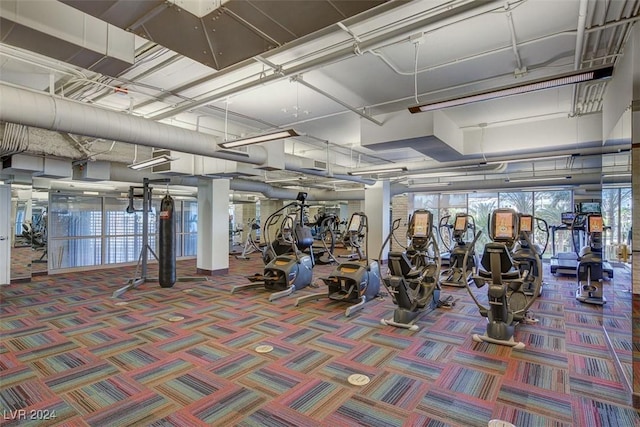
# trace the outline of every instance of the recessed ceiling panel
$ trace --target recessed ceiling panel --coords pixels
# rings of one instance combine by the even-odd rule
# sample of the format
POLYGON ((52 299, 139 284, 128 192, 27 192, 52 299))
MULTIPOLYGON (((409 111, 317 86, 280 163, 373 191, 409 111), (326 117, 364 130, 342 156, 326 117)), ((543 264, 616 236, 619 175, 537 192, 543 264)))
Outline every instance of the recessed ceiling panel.
POLYGON ((335 2, 328 0, 290 1, 259 1, 231 0, 223 6, 200 18, 174 4, 160 0, 136 1, 126 0, 102 1, 63 0, 64 3, 119 27, 133 32, 195 60, 219 70, 326 27, 385 2, 368 0, 335 2))

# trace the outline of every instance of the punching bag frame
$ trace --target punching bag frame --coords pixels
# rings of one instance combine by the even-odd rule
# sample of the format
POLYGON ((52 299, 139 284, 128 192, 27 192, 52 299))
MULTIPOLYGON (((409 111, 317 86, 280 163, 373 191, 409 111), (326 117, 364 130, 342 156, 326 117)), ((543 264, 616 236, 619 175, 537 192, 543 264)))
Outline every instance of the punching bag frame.
MULTIPOLYGON (((143 178, 143 186, 131 186, 129 190, 129 204, 126 210, 129 213, 138 212, 142 212, 143 225, 142 226, 142 247, 136 267, 135 276, 127 281, 125 286, 113 292, 112 298, 116 298, 120 296, 130 289, 134 289, 146 282, 158 282, 159 278, 148 278, 148 269, 149 251, 157 261, 158 257, 149 244, 149 213, 151 209, 152 193, 153 188, 149 185, 155 183, 167 185, 167 196, 168 194, 168 185, 171 180, 167 178, 151 180, 147 178, 143 178), (142 209, 135 209, 134 202, 137 198, 142 199, 142 209), (141 193, 135 191, 142 190, 141 193)), ((178 281, 183 282, 190 281, 206 281, 207 277, 184 277, 175 279, 178 281)))

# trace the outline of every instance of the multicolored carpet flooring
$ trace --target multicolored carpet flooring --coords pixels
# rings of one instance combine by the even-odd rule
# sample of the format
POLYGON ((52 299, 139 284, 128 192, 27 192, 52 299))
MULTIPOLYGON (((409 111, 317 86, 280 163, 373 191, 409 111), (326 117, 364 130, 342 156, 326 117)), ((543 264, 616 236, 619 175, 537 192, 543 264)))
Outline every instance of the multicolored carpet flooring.
MULTIPOLYGON (((179 282, 171 289, 162 289, 155 283, 145 283, 116 300, 110 296, 134 274, 131 267, 34 278, 32 283, 11 285, 1 289, 0 398, 0 425, 134 426, 487 426, 491 419, 501 419, 519 426, 639 426, 640 415, 629 406, 631 375, 631 301, 629 273, 617 268, 615 281, 606 283, 607 305, 600 307, 576 302, 574 279, 550 277, 533 310, 540 323, 517 326, 516 337, 528 346, 523 350, 472 341, 471 333, 483 333, 486 324, 464 288, 444 288, 442 296, 452 295, 457 301, 452 309, 425 310, 418 319, 419 332, 381 325, 380 318, 391 318, 395 306, 387 294, 345 318, 346 305, 323 298, 295 307, 297 296, 326 291, 324 284, 269 303, 265 290, 243 290, 231 295, 230 287, 247 282, 244 276, 263 271, 256 256, 250 261, 231 259, 230 274, 196 282, 179 282), (351 385, 346 379, 353 374, 365 374, 371 379, 367 385, 351 385), (258 346, 273 346, 272 352, 257 353, 258 346)), ((195 276, 194 260, 179 262, 179 275, 195 276)), ((332 266, 317 266, 315 278, 330 273, 332 266)), ((486 295, 486 287, 475 292, 486 295)))

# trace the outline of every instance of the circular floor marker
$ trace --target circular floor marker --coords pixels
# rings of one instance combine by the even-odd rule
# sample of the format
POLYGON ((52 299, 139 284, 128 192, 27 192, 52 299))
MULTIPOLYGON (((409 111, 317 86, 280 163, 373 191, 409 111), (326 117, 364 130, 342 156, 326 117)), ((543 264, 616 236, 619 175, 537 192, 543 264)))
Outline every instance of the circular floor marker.
POLYGON ((194 292, 194 289, 184 289, 183 292, 186 293, 190 293, 194 292))
POLYGON ((362 386, 367 384, 370 382, 370 378, 367 376, 363 374, 353 374, 348 377, 348 382, 353 385, 362 386))
POLYGON ((273 346, 269 345, 260 345, 256 347, 255 350, 258 353, 268 353, 274 350, 273 346))
POLYGON ((173 316, 168 319, 171 322, 177 322, 185 319, 184 318, 183 316, 173 316))
POLYGON ((117 306, 121 306, 128 305, 128 302, 124 301, 119 301, 121 302, 116 302, 115 305, 117 306))

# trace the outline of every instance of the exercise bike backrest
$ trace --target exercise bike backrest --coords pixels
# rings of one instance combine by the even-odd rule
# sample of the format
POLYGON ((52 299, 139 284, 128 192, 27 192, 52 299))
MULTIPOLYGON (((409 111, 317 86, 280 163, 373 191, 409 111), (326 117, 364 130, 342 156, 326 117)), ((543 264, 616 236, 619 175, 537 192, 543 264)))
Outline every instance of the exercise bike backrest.
POLYGON ((514 267, 514 263, 511 257, 510 252, 519 233, 518 226, 518 214, 512 209, 502 208, 494 211, 491 215, 489 221, 489 236, 492 241, 486 244, 483 255, 481 260, 481 264, 484 269, 491 272, 494 277, 494 283, 501 273, 504 274, 508 272, 514 267), (499 271, 496 271, 496 265, 492 265, 491 260, 491 254, 499 254, 499 271))

